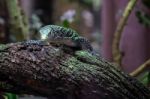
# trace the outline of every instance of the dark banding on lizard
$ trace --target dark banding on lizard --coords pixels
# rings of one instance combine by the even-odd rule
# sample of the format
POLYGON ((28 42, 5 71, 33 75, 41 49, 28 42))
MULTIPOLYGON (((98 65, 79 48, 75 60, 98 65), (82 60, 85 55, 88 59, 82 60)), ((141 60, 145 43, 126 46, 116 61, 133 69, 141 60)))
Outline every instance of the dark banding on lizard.
POLYGON ((85 38, 80 36, 76 31, 72 29, 59 26, 55 25, 47 25, 45 26, 41 28, 40 28, 39 32, 41 37, 41 40, 45 40, 49 42, 50 41, 57 41, 70 40, 77 46, 82 47, 80 48, 89 52, 93 52, 93 49, 91 45, 90 44, 89 40, 85 38))
POLYGON ((85 38, 81 36, 74 30, 70 28, 67 28, 55 25, 47 25, 39 29, 40 39, 38 40, 30 40, 24 43, 27 45, 36 44, 40 45, 44 45, 49 43, 51 42, 58 43, 56 42, 63 43, 64 43, 65 40, 69 40, 74 43, 75 46, 79 47, 83 50, 87 51, 93 55, 98 56, 99 58, 99 54, 95 53, 95 52, 92 47, 88 39, 85 38))

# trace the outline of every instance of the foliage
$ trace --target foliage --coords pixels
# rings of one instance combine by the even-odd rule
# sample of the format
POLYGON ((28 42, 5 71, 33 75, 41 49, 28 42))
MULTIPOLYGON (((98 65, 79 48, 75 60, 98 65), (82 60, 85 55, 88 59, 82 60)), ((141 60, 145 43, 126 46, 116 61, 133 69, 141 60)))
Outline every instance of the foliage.
POLYGON ((68 20, 64 20, 62 24, 62 26, 68 28, 69 26, 69 24, 68 20))
POLYGON ((145 86, 149 86, 150 82, 150 72, 145 72, 142 76, 138 78, 140 82, 141 81, 145 86))
MULTIPOLYGON (((143 9, 139 9, 141 10, 137 10, 135 14, 138 19, 139 23, 140 23, 146 27, 149 28, 150 26, 150 15, 148 13, 150 12, 144 12, 143 9)), ((150 72, 149 71, 146 71, 142 72, 142 73, 140 77, 138 77, 139 81, 141 81, 145 86, 149 86, 150 82, 150 72)), ((142 4, 149 10, 150 8, 150 0, 141 0, 142 4)))
MULTIPOLYGON (((137 18, 138 18, 139 23, 140 23, 146 27, 150 27, 150 15, 147 13, 143 11, 139 10, 137 12, 136 10, 136 14, 135 12, 137 18)), ((142 4, 148 9, 150 9, 150 0, 142 0, 142 4)))
POLYGON ((139 23, 143 24, 145 27, 149 27, 150 25, 150 16, 146 13, 139 11, 138 12, 137 10, 136 15, 138 19, 139 23))
POLYGON ((15 94, 9 93, 5 93, 4 95, 5 99, 18 99, 18 96, 15 94))

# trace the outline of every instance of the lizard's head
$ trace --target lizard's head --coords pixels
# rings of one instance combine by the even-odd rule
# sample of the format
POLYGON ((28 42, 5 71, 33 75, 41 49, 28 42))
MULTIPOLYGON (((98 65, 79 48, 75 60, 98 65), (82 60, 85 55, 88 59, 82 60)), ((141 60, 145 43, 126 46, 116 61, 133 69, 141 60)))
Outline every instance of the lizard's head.
POLYGON ((43 26, 45 27, 40 28, 39 32, 40 34, 40 38, 41 40, 45 40, 48 39, 48 36, 51 30, 49 29, 52 29, 47 27, 47 26, 43 26))

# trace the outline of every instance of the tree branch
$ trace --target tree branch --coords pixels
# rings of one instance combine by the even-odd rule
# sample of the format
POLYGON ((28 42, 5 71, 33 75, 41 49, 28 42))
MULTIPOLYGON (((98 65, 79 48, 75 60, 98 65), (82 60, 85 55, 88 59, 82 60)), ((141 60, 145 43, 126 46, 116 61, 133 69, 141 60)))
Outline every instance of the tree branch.
POLYGON ((150 60, 149 58, 146 62, 141 65, 131 73, 130 74, 131 76, 136 77, 137 76, 145 70, 147 69, 150 64, 150 60))
POLYGON ((133 9, 135 5, 138 0, 129 0, 129 3, 127 5, 127 7, 126 7, 124 12, 117 26, 117 28, 114 34, 114 37, 112 46, 112 50, 113 58, 114 62, 119 66, 116 67, 121 66, 121 61, 122 55, 119 48, 120 41, 122 30, 123 32, 124 27, 127 22, 129 16, 133 9))
POLYGON ((69 47, 62 45, 61 47, 57 45, 41 45, 35 44, 27 45, 23 43, 11 43, 13 44, 0 45, 0 87, 2 91, 10 92, 15 93, 23 93, 53 97, 60 99, 118 99, 122 98, 125 99, 148 99, 150 96, 150 90, 144 86, 135 79, 123 73, 117 69, 115 69, 113 65, 102 59, 98 59, 94 56, 87 52, 78 50, 74 48, 69 47))

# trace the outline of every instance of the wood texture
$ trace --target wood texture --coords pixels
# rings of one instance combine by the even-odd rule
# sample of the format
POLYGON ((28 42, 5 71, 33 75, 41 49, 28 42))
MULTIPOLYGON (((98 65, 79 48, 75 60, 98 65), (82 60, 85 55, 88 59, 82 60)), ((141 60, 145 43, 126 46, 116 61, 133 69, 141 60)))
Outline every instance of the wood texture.
POLYGON ((121 99, 119 98, 126 99, 149 99, 150 95, 150 90, 144 86, 135 79, 114 68, 112 64, 102 59, 98 59, 94 56, 89 53, 84 51, 80 51, 74 48, 68 47, 63 45, 59 46, 45 45, 26 45, 19 43, 11 43, 13 44, 0 45, 0 90, 4 91, 16 93, 25 93, 37 95, 47 96, 51 99, 121 99))

